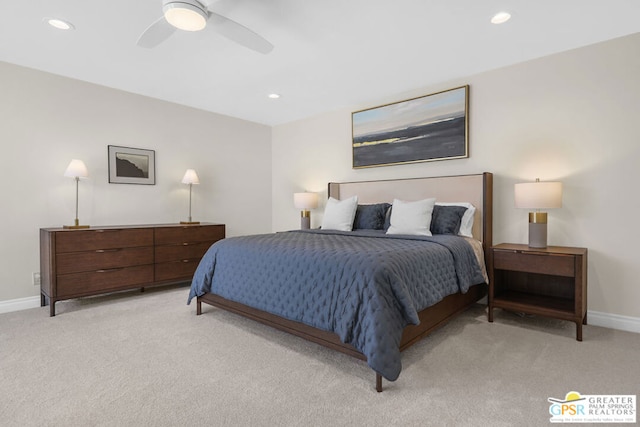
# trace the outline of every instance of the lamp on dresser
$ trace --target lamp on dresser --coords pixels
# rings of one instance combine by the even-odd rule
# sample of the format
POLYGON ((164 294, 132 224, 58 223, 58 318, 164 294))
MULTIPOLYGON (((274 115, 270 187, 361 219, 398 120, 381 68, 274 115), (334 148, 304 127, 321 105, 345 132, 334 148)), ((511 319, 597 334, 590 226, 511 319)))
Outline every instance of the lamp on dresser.
POLYGON ((310 209, 315 209, 318 205, 318 196, 316 193, 308 192, 303 192, 301 193, 294 193, 294 206, 299 209, 301 209, 301 229, 310 229, 310 209))
POLYGON ((199 179, 197 174, 194 169, 188 169, 185 174, 181 182, 189 185, 189 212, 188 221, 181 221, 180 224, 199 224, 199 221, 192 221, 192 185, 199 184, 199 179))
POLYGON ((560 208, 562 205, 562 182, 542 182, 537 178, 535 182, 515 184, 515 204, 517 208, 535 209, 535 212, 529 212, 529 247, 534 248, 547 248, 547 213, 540 210, 545 209, 560 208))
POLYGON ((89 228, 89 225, 80 225, 78 217, 78 195, 79 179, 88 177, 88 171, 83 161, 77 159, 73 159, 68 166, 64 174, 65 177, 75 178, 76 187, 75 210, 75 216, 74 225, 64 225, 63 228, 70 229, 78 229, 89 228))

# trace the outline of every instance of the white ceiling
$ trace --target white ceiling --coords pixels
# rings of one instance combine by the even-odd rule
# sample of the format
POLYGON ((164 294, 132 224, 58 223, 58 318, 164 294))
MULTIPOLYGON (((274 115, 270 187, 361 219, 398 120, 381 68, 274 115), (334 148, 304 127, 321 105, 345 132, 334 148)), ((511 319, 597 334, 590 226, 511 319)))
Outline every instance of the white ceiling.
POLYGON ((640 31, 640 0, 249 0, 203 0, 211 9, 252 29, 276 45, 269 55, 253 52, 210 31, 191 33, 179 31, 155 49, 149 50, 136 46, 136 39, 146 27, 162 15, 162 0, 0 0, 0 60, 102 85, 269 125, 275 125, 354 105, 366 108, 396 94, 640 31), (74 23, 76 30, 64 32, 43 24, 43 17, 57 17, 74 23), (488 21, 497 11, 508 10, 513 18, 503 25, 493 25, 488 21), (274 101, 266 96, 274 91, 282 97, 274 101))

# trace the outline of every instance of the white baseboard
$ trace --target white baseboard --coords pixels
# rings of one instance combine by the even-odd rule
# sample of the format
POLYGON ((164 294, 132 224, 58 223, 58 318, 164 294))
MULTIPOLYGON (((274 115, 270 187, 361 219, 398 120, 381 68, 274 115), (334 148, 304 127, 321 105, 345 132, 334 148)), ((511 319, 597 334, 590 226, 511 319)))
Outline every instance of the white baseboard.
POLYGON ((30 297, 10 300, 4 301, 0 301, 0 314, 33 308, 40 307, 40 296, 30 297))
POLYGON ((619 315, 592 311, 588 311, 587 322, 591 325, 626 331, 640 333, 640 318, 619 315))

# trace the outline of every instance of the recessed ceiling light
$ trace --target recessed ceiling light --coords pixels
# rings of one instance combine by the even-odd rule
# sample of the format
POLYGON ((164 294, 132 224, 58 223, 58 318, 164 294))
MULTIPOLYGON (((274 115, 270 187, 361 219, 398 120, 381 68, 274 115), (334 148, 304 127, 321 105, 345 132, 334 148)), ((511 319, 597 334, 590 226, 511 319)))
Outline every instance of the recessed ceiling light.
POLYGON ((74 25, 69 22, 56 18, 44 18, 43 21, 55 28, 62 30, 71 30, 75 29, 74 25))
POLYGON ((276 99, 280 98, 280 95, 276 93, 272 93, 267 96, 272 99, 276 99))
POLYGON ((491 22, 491 23, 496 24, 501 24, 507 22, 511 17, 511 15, 507 12, 500 12, 498 13, 492 17, 491 22))

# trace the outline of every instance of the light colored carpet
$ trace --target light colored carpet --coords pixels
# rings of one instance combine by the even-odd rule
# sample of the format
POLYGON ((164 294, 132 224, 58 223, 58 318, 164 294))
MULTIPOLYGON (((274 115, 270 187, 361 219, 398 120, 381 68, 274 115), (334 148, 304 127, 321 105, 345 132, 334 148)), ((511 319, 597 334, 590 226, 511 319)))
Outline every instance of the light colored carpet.
POLYGON ((484 306, 478 305, 403 353, 403 372, 396 383, 384 382, 384 393, 374 391, 374 375, 365 363, 207 305, 202 316, 195 316, 195 304, 186 307, 188 287, 149 288, 144 294, 130 292, 58 303, 56 317, 49 319, 47 307, 0 315, 0 424, 4 426, 179 426, 309 426, 399 425, 408 426, 528 426, 548 425, 549 397, 563 398, 569 390, 587 394, 638 394, 640 379, 640 335, 586 325, 582 344, 576 341, 574 324, 538 318, 524 318, 497 310, 494 324, 487 323, 484 306))

